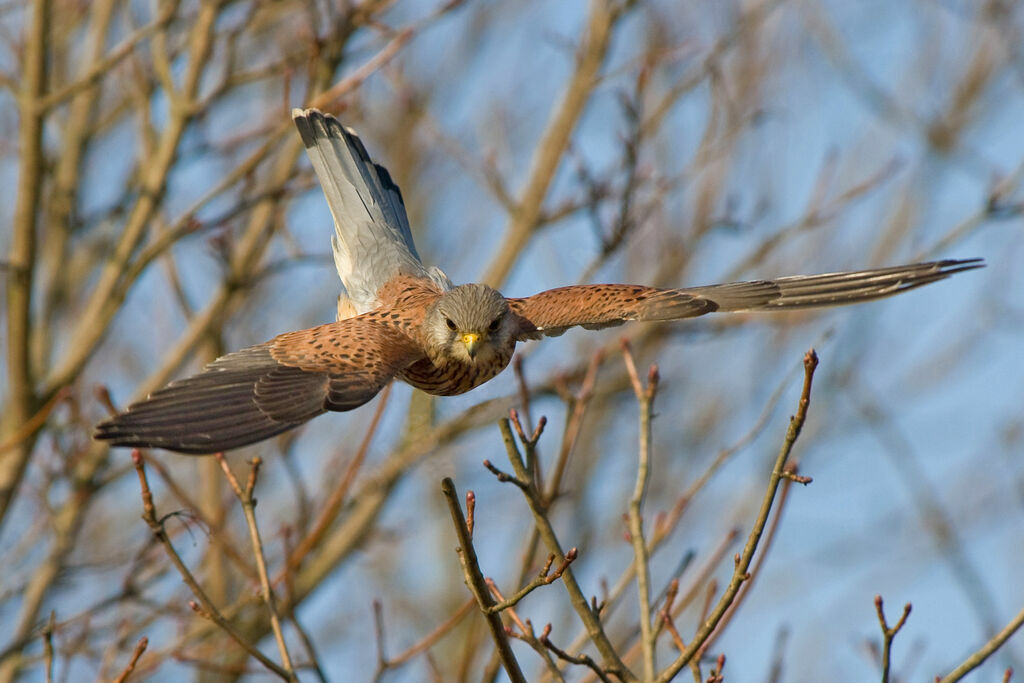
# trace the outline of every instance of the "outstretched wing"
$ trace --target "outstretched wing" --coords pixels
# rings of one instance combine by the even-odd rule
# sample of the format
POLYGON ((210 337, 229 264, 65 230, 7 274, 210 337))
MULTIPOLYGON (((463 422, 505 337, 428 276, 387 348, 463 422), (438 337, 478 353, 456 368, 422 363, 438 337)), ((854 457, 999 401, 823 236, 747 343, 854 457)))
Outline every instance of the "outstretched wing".
POLYGON ((294 109, 292 116, 322 187, 335 223, 335 234, 332 241, 335 264, 352 306, 358 315, 377 307, 377 291, 394 276, 405 275, 433 279, 444 287, 447 280, 440 271, 423 267, 415 248, 401 192, 384 167, 374 163, 356 134, 343 126, 337 119, 316 109, 294 109))
POLYGON ((946 278, 956 273, 984 266, 981 259, 940 261, 853 272, 844 272, 715 285, 685 289, 659 289, 635 285, 581 285, 549 290, 527 298, 509 300, 512 311, 520 317, 520 339, 531 339, 541 335, 556 336, 573 326, 595 329, 617 325, 627 321, 663 321, 694 317, 713 312, 773 310, 844 305, 887 297, 946 278))
POLYGON ((118 446, 157 447, 189 454, 206 454, 244 446, 277 435, 327 411, 347 411, 366 403, 399 371, 422 356, 416 345, 396 328, 377 319, 363 316, 279 336, 272 341, 220 357, 195 376, 175 381, 98 426, 94 437, 118 446))

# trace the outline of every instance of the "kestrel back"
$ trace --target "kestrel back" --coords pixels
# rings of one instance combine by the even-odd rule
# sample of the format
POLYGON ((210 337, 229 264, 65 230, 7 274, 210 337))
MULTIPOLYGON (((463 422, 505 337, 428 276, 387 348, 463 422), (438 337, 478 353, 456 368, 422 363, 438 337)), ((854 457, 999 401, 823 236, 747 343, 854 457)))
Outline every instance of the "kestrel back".
POLYGON ((350 411, 368 402, 389 382, 397 378, 433 395, 462 394, 500 374, 510 361, 518 343, 562 334, 571 327, 597 329, 635 321, 672 321, 718 312, 770 311, 844 305, 888 297, 982 266, 981 259, 946 260, 867 270, 781 278, 680 289, 659 289, 636 284, 602 284, 561 287, 523 298, 508 298, 483 283, 453 286, 442 271, 422 265, 413 243, 401 194, 386 170, 372 161, 358 137, 332 117, 313 109, 293 111, 293 118, 321 184, 335 222, 334 259, 348 297, 340 300, 337 321, 290 333, 217 359, 200 373, 172 383, 98 426, 95 437, 117 446, 158 447, 190 454, 204 454, 235 448, 270 438, 328 411, 350 411))

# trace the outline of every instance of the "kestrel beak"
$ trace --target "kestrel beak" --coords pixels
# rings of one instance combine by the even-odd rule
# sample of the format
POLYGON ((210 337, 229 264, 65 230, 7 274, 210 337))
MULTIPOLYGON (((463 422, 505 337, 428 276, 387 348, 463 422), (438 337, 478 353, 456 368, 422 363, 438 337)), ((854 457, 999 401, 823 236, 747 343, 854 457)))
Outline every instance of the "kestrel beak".
POLYGON ((480 337, 479 334, 473 333, 467 333, 462 336, 461 341, 465 344, 467 352, 470 358, 474 359, 479 346, 480 337))

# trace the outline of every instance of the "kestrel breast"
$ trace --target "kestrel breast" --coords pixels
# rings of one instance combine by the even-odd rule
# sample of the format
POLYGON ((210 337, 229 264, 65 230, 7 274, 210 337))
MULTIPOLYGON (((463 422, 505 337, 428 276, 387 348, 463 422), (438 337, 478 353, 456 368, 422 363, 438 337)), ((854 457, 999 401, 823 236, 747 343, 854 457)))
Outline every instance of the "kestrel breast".
POLYGON ((467 392, 491 379, 503 371, 509 363, 514 353, 514 344, 510 348, 497 350, 495 354, 485 362, 465 362, 454 360, 442 366, 435 365, 429 358, 422 359, 407 367, 397 376, 407 383, 429 394, 443 396, 457 395, 467 392))

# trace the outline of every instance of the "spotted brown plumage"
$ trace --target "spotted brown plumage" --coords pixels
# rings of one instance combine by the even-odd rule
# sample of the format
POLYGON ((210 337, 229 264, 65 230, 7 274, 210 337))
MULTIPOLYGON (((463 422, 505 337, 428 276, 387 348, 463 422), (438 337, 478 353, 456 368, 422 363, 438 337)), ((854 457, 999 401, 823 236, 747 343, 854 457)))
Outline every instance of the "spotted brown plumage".
POLYGON ((980 259, 936 261, 888 268, 715 285, 683 289, 660 289, 630 284, 602 284, 561 287, 523 298, 508 298, 482 283, 454 286, 440 269, 425 267, 417 256, 400 191, 384 168, 373 163, 359 139, 335 119, 316 110, 294 111, 293 117, 326 196, 336 226, 332 242, 336 267, 346 291, 339 301, 337 322, 281 335, 268 342, 220 357, 195 376, 175 381, 97 427, 96 437, 117 446, 158 447, 190 454, 212 453, 261 441, 299 425, 327 411, 348 411, 366 403, 395 377, 433 395, 455 395, 468 391, 498 375, 509 363, 518 342, 560 335, 573 326, 596 329, 634 321, 669 321, 718 312, 780 310, 857 303, 894 295, 983 265, 980 259))

